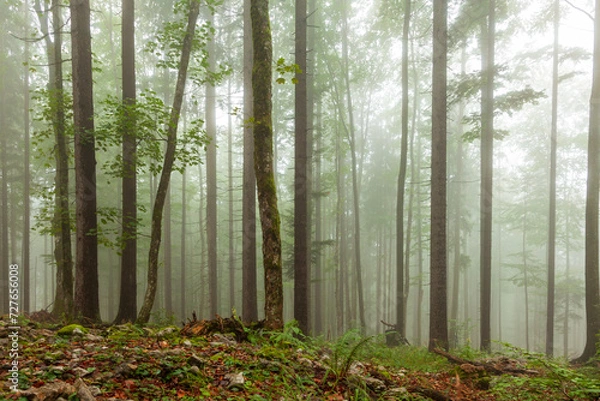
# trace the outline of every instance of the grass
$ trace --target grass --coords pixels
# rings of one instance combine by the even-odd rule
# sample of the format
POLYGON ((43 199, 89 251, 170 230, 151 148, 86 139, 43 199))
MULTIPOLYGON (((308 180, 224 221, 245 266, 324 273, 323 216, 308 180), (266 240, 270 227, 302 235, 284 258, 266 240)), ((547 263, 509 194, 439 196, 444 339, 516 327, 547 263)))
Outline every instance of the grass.
MULTIPOLYGON (((536 370, 540 374, 533 376, 506 375, 492 376, 484 372, 472 374, 421 347, 403 346, 387 348, 384 336, 363 337, 356 331, 350 331, 334 342, 303 336, 294 323, 288 323, 281 332, 252 331, 248 336, 249 341, 238 343, 224 340, 224 335, 182 338, 178 331, 159 337, 162 327, 144 328, 132 325, 124 325, 90 331, 91 337, 82 336, 62 337, 49 333, 47 329, 32 325, 27 330, 27 343, 22 344, 20 383, 22 390, 31 387, 39 388, 52 381, 74 382, 82 372, 89 372, 82 377, 86 385, 99 391, 98 401, 123 397, 142 400, 293 400, 297 399, 337 401, 344 400, 428 400, 427 391, 434 391, 462 401, 474 400, 503 401, 515 400, 534 401, 551 400, 594 401, 600 398, 600 371, 597 361, 586 367, 576 368, 559 359, 550 359, 505 345, 499 355, 486 355, 467 347, 453 353, 463 359, 492 361, 496 358, 510 358, 525 369, 536 370), (241 386, 229 387, 230 376, 241 374, 245 380, 241 386), (73 363, 73 349, 80 349, 80 357, 73 363)), ((0 399, 20 399, 1 388, 0 399)), ((5 381, 7 371, 0 371, 0 380, 5 381)), ((11 361, 3 359, 0 364, 5 366, 11 361)))

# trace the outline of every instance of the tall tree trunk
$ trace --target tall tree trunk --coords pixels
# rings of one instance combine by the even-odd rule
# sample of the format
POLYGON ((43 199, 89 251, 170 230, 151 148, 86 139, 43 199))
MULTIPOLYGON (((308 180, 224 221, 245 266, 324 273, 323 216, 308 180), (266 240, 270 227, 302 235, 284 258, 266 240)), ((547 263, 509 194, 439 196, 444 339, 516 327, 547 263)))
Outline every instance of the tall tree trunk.
MULTIPOLYGON (((49 67, 49 93, 52 117, 52 126, 55 143, 55 150, 54 154, 56 166, 55 177, 54 209, 52 222, 54 237, 54 258, 56 262, 56 279, 57 289, 54 300, 52 312, 56 317, 69 319, 73 312, 73 264, 71 244, 71 225, 69 207, 69 159, 67 147, 62 70, 62 36, 61 31, 62 23, 60 1, 52 0, 52 35, 48 27, 47 13, 43 11, 40 2, 36 0, 34 5, 45 40, 46 49, 49 67)), ((46 291, 46 300, 49 295, 46 291)))
POLYGON ((164 228, 163 233, 164 237, 163 260, 163 264, 164 268, 163 273, 164 274, 163 287, 164 304, 165 314, 167 318, 173 314, 172 291, 172 227, 171 223, 172 219, 171 194, 171 188, 169 185, 167 191, 164 208, 164 228))
MULTIPOLYGON (((228 115, 228 243, 228 253, 229 259, 228 263, 229 267, 229 310, 232 311, 235 309, 235 296, 236 292, 235 273, 235 267, 234 214, 234 202, 233 195, 234 191, 233 180, 233 139, 232 116, 231 111, 228 115)), ((232 95, 231 90, 231 78, 228 82, 228 102, 231 106, 232 95)))
POLYGON ((252 74, 253 55, 252 42, 252 32, 250 12, 250 0, 244 0, 244 37, 243 41, 244 51, 244 67, 243 71, 244 79, 244 124, 243 155, 243 174, 242 229, 243 233, 242 242, 242 319, 246 322, 258 321, 257 292, 256 251, 256 183, 254 171, 254 155, 253 126, 250 122, 253 115, 252 74))
POLYGON ((492 249, 492 201, 493 173, 494 95, 494 74, 495 64, 494 60, 495 46, 495 0, 489 0, 488 16, 482 20, 481 47, 482 79, 483 83, 481 91, 481 162, 480 219, 481 223, 480 238, 480 348, 485 351, 490 351, 491 347, 491 261, 492 249))
MULTIPOLYGON (((218 269, 217 252, 217 169, 216 161, 217 149, 216 108, 216 93, 215 86, 209 82, 206 84, 205 113, 206 132, 210 139, 210 143, 207 147, 206 158, 207 190, 207 204, 206 209, 208 257, 209 287, 209 301, 210 317, 214 318, 218 311, 218 290, 217 273, 218 269)), ((207 42, 208 61, 210 70, 214 70, 215 60, 215 44, 213 39, 207 42)), ((214 19, 212 14, 208 22, 212 24, 214 19)))
MULTIPOLYGON (((465 105, 463 101, 458 104, 456 135, 456 144, 455 167, 456 169, 454 183, 454 202, 453 206, 454 210, 453 245, 453 265, 452 288, 450 316, 449 318, 450 322, 449 344, 450 348, 457 348, 459 343, 458 320, 460 277, 460 270, 462 266, 461 228, 462 222, 462 191, 463 169, 463 121, 465 105)), ((466 73, 466 51, 464 45, 461 50, 461 73, 466 73)))
MULTIPOLYGON (((23 97, 24 95, 23 114, 24 147, 23 164, 23 227, 22 250, 22 265, 23 281, 21 285, 23 292, 21 296, 22 302, 22 310, 30 313, 33 309, 30 302, 31 293, 30 289, 31 285, 30 242, 30 233, 31 229, 30 224, 31 207, 30 203, 30 184, 31 180, 30 165, 30 93, 30 82, 29 66, 24 62, 23 71, 23 97)), ((24 4, 25 20, 24 27, 29 27, 29 1, 25 0, 24 4)), ((29 42, 26 41, 24 45, 24 59, 27 63, 30 57, 29 42)), ((35 295, 35 286, 33 292, 35 295)))
POLYGON ((272 74, 272 40, 270 27, 269 8, 269 0, 251 0, 251 10, 253 49, 253 70, 252 77, 254 105, 254 162, 257 185, 260 216, 263 234, 263 262, 265 274, 265 325, 267 329, 275 330, 283 328, 283 287, 281 249, 280 220, 277 204, 277 198, 273 166, 273 135, 271 110, 272 74))
POLYGON ((181 266, 180 287, 180 318, 185 319, 187 313, 186 306, 186 291, 187 269, 186 247, 187 227, 187 200, 186 185, 187 177, 186 170, 183 170, 181 178, 182 182, 181 192, 182 204, 181 233, 180 265, 181 266))
POLYGON ((344 5, 344 12, 343 16, 342 55, 344 66, 344 79, 346 90, 346 96, 348 112, 348 128, 347 133, 350 146, 352 165, 353 210, 354 222, 354 249, 356 280, 358 300, 359 316, 359 321, 362 332, 366 329, 365 310, 363 294, 361 255, 360 208, 360 196, 358 187, 357 156, 355 139, 356 141, 352 99, 350 83, 348 47, 347 38, 349 33, 348 26, 348 19, 346 7, 344 5))
POLYGON ((123 120, 120 129, 123 140, 122 144, 123 164, 122 191, 122 240, 120 292, 119 309, 114 323, 135 322, 137 315, 137 184, 136 126, 134 107, 136 99, 135 50, 134 27, 135 17, 134 0, 122 0, 122 23, 121 27, 122 45, 122 96, 124 108, 123 120))
POLYGON ((525 328, 526 350, 531 350, 530 345, 530 321, 529 312, 530 308, 529 303, 529 275, 528 270, 529 268, 527 260, 527 226, 528 228, 527 219, 527 211, 523 219, 522 243, 523 271, 523 282, 524 294, 525 324, 525 328))
POLYGON ((401 113, 402 135, 400 161, 400 166, 397 184, 396 225, 396 330, 402 338, 406 337, 405 295, 404 294, 405 279, 404 234, 404 210, 406 178, 407 169, 409 128, 408 123, 409 101, 408 92, 408 52, 411 4, 411 0, 404 1, 404 16, 402 40, 402 100, 401 113))
POLYGON ((582 353, 575 361, 584 362, 593 357, 597 351, 597 336, 600 332, 600 297, 599 268, 598 217, 600 201, 599 197, 600 177, 600 58, 600 0, 596 0, 595 6, 593 73, 592 90, 590 102, 589 132, 588 145, 588 169, 586 203, 585 248, 585 281, 586 333, 586 344, 582 353))
POLYGON ((341 139, 339 133, 336 132, 336 143, 335 147, 336 167, 336 191, 337 195, 336 208, 336 233, 335 266, 337 266, 337 274, 336 281, 337 285, 336 290, 337 329, 339 334, 344 332, 345 324, 345 312, 349 308, 345 300, 346 288, 346 266, 347 262, 346 245, 345 197, 345 182, 343 177, 344 157, 341 148, 341 139))
POLYGON ((430 281, 430 316, 429 325, 430 329, 429 348, 431 350, 436 347, 448 348, 447 311, 447 300, 446 221, 446 133, 447 111, 446 100, 447 92, 446 88, 447 62, 447 0, 441 0, 434 3, 433 41, 432 106, 432 141, 431 212, 431 241, 430 264, 431 268, 430 281))
MULTIPOLYGON (((0 201, 1 205, 0 216, 1 231, 0 232, 0 270, 2 275, 0 281, 2 284, 2 306, 1 313, 5 314, 9 312, 9 295, 8 291, 9 275, 9 234, 8 230, 9 226, 8 217, 8 183, 7 146, 7 135, 3 134, 0 139, 0 149, 2 181, 0 189, 0 201)), ((6 113, 3 107, 0 111, 0 128, 4 133, 7 130, 6 113)), ((0 83, 0 100, 2 104, 6 104, 6 93, 4 79, 0 83)))
POLYGON ((307 73, 306 69, 307 63, 307 0, 296 0, 295 13, 295 62, 302 71, 296 75, 297 82, 295 86, 295 135, 294 150, 295 154, 294 163, 294 318, 298 321, 299 327, 303 332, 308 334, 309 326, 309 310, 308 306, 309 292, 309 257, 307 249, 309 237, 308 224, 308 193, 309 189, 307 183, 307 132, 308 128, 307 101, 307 73))
POLYGON ((313 130, 313 135, 316 143, 315 147, 316 159, 315 157, 314 191, 316 195, 315 200, 315 213, 314 217, 315 225, 315 242, 317 247, 316 252, 314 277, 315 281, 314 290, 314 334, 317 335, 323 333, 323 312, 326 304, 323 303, 323 288, 324 274, 322 266, 323 264, 323 254, 324 248, 322 243, 323 233, 322 210, 321 166, 322 141, 321 138, 321 109, 322 105, 320 97, 317 101, 316 125, 313 130))
POLYGON ((548 281, 546 314, 547 318, 546 323, 546 355, 552 358, 554 351, 555 287, 555 266, 556 244, 556 185, 557 153, 557 130, 558 108, 558 73, 560 6, 558 0, 554 0, 554 33, 553 56, 552 89, 552 95, 550 157, 550 172, 548 237, 547 262, 548 266, 547 279, 548 281))
POLYGON ((94 123, 93 90, 90 21, 90 7, 89 0, 74 0, 70 2, 71 18, 73 97, 74 129, 75 135, 76 213, 76 262, 74 312, 75 318, 93 322, 100 322, 98 284, 98 259, 96 202, 96 169, 94 123))
POLYGON ((155 298, 157 286, 158 255, 161 241, 161 230, 163 210, 175 157, 177 134, 177 128, 182 105, 188 68, 199 10, 199 1, 191 0, 185 37, 184 36, 172 109, 167 127, 167 144, 159 183, 153 208, 149 255, 148 260, 148 285, 141 310, 138 315, 137 323, 148 323, 155 298))

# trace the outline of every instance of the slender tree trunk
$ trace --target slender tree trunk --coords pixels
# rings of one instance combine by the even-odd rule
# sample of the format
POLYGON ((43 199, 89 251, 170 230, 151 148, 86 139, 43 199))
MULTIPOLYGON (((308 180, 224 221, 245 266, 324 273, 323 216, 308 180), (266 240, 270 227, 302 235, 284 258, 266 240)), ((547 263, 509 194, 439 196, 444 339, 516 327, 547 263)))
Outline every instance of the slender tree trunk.
MULTIPOLYGON (((45 40, 49 69, 49 93, 52 117, 52 125, 55 142, 55 151, 54 155, 56 164, 55 179, 54 208, 52 225, 54 236, 54 258, 56 262, 56 277, 57 289, 54 300, 52 312, 56 317, 69 319, 73 312, 73 263, 71 247, 71 225, 69 207, 69 177, 68 154, 65 128, 66 124, 65 119, 62 71, 62 36, 61 31, 62 23, 60 1, 52 0, 52 34, 48 27, 47 13, 42 10, 40 2, 36 0, 34 5, 45 40)), ((47 303, 48 292, 46 292, 46 305, 47 303)))
POLYGON ((122 146, 123 162, 122 193, 122 223, 123 249, 121 255, 121 277, 119 309, 114 323, 134 322, 137 316, 137 175, 135 114, 132 108, 135 104, 136 98, 135 55, 134 25, 135 19, 134 0, 122 0, 122 24, 121 28, 122 44, 122 78, 123 83, 122 94, 124 110, 122 125, 120 129, 123 140, 122 146))
MULTIPOLYGON (((228 254, 229 258, 228 262, 229 268, 229 310, 232 311, 235 309, 235 295, 236 291, 235 278, 235 258, 234 235, 234 203, 233 194, 234 190, 233 183, 233 140, 232 117, 231 112, 228 115, 228 232, 228 254)), ((231 105, 231 78, 228 82, 228 101, 231 105)))
POLYGON ((492 209, 493 167, 494 95, 495 11, 495 0, 490 0, 488 13, 487 17, 483 19, 482 28, 481 46, 482 52, 481 58, 483 83, 481 93, 481 186, 480 195, 481 199, 480 212, 481 227, 480 242, 480 348, 485 351, 491 351, 491 272, 492 238, 492 209))
POLYGON ((243 234, 242 245, 242 319, 246 322, 258 321, 257 292, 256 251, 256 183, 254 171, 254 155, 253 126, 250 122, 253 112, 252 77, 253 52, 252 45, 252 31, 250 13, 250 0, 244 0, 244 104, 243 177, 242 228, 243 234))
POLYGON ((163 286, 164 306, 166 318, 173 314, 172 291, 172 227, 171 223, 172 219, 171 196, 171 188, 169 185, 167 191, 164 208, 164 227, 163 232, 164 238, 163 259, 164 273, 163 286))
POLYGON ((557 139, 558 99, 558 73, 560 6, 558 0, 554 0, 554 33, 553 56, 552 89, 552 95, 550 157, 550 172, 548 238, 548 247, 547 251, 548 277, 546 316, 546 355, 552 358, 554 351, 555 287, 555 265, 556 243, 556 185, 557 139))
POLYGON ((324 282, 322 263, 323 265, 323 254, 324 250, 323 243, 322 200, 321 175, 321 155, 322 151, 321 130, 321 100, 317 99, 317 120, 316 125, 313 130, 313 135, 316 140, 315 174, 314 189, 316 195, 315 200, 315 242, 317 247, 314 276, 315 280, 314 291, 314 334, 317 335, 323 333, 323 313, 324 309, 323 296, 323 280, 324 282))
MULTIPOLYGON (((22 265, 23 281, 21 285, 23 292, 21 295, 22 303, 22 310, 26 312, 31 312, 35 306, 32 309, 31 296, 31 286, 30 243, 30 217, 31 213, 30 198, 30 184, 31 180, 30 165, 30 93, 30 82, 29 66, 24 63, 23 70, 23 97, 24 95, 23 114, 24 147, 23 192, 23 227, 22 250, 22 265)), ((25 0, 24 5, 25 17, 24 22, 24 27, 29 27, 29 1, 25 0)), ((30 57, 29 42, 26 41, 24 45, 24 59, 27 63, 30 57)), ((33 292, 35 295, 35 286, 33 292)))
POLYGON ((599 197, 600 177, 600 116, 600 0, 596 0, 595 5, 593 73, 592 90, 590 102, 589 134, 588 143, 588 169, 586 203, 585 248, 585 296, 586 318, 586 344, 582 353, 575 361, 584 362, 593 357, 597 351, 597 336, 600 332, 600 295, 598 225, 598 217, 600 201, 599 197))
POLYGON ((181 318, 184 320, 187 314, 186 305, 186 291, 187 269, 186 247, 187 231, 187 195, 186 191, 187 181, 187 177, 186 170, 183 170, 181 179, 182 181, 181 193, 182 203, 181 238, 180 261, 181 268, 180 285, 180 308, 181 318))
POLYGON ((433 78, 432 91, 433 95, 432 112, 432 141, 431 212, 431 241, 430 264, 431 268, 430 281, 430 317, 429 324, 430 330, 429 349, 431 350, 437 347, 448 348, 447 309, 447 293, 446 200, 446 136, 447 108, 446 104, 447 46, 447 0, 441 0, 434 3, 433 42, 433 78))
MULTIPOLYGON (((454 259, 453 264, 452 291, 450 314, 450 348, 457 348, 459 343, 458 320, 460 277, 460 270, 462 266, 461 240, 462 210, 462 191, 463 169, 463 121, 465 107, 464 102, 459 102, 456 120, 457 121, 456 132, 456 144, 457 148, 455 157, 456 169, 454 183, 454 201, 453 254, 454 259)), ((464 45, 461 50, 461 73, 466 73, 466 53, 464 45)))
MULTIPOLYGON (((1 203, 0 218, 1 229, 0 234, 0 264, 2 276, 0 281, 2 285, 2 314, 9 313, 9 295, 8 291, 9 285, 9 234, 8 230, 9 226, 8 217, 8 183, 9 179, 8 175, 7 154, 7 135, 2 135, 0 139, 0 149, 2 181, 0 189, 0 201, 1 203)), ((0 129, 5 133, 7 129, 6 114, 3 107, 0 111, 0 129)), ((4 105, 6 102, 6 90, 0 86, 0 100, 4 105)), ((5 86, 4 82, 0 81, 1 86, 5 86)))
POLYGON ((251 11, 253 46, 253 71, 252 75, 254 106, 254 162, 257 184, 260 216, 263 234, 263 262, 265 274, 265 327, 272 330, 281 329, 283 325, 283 287, 281 249, 280 220, 277 204, 277 198, 273 166, 273 135, 271 111, 272 51, 272 40, 270 27, 269 8, 268 0, 251 0, 251 11))
POLYGON ((523 219, 522 245, 523 265, 523 278, 524 298, 525 320, 525 330, 526 346, 526 350, 531 350, 530 345, 530 336, 529 297, 529 279, 527 257, 527 239, 526 235, 527 231, 527 213, 523 219))
POLYGON ((183 99, 188 68, 199 10, 199 1, 191 0, 185 37, 184 37, 172 109, 167 127, 167 146, 152 215, 152 222, 148 263, 148 285, 141 310, 138 315, 137 323, 148 323, 156 294, 157 284, 158 256, 161 239, 162 216, 171 174, 175 158, 177 130, 183 99))
POLYGON ((360 209, 360 198, 358 186, 357 158, 356 145, 355 141, 356 137, 355 133, 353 109, 352 98, 350 84, 348 49, 347 37, 348 35, 348 20, 346 7, 344 7, 342 45, 342 55, 344 66, 344 78, 346 90, 346 96, 348 112, 348 138, 350 146, 352 165, 353 209, 354 221, 354 249, 356 280, 358 300, 359 316, 359 320, 361 331, 366 330, 365 310, 363 294, 361 255, 360 209))
MULTIPOLYGON (((209 299, 210 317, 214 318, 218 311, 218 290, 217 273, 218 269, 217 246, 217 169, 216 161, 217 153, 216 103, 216 93, 215 86, 209 82, 206 85, 205 110, 206 116, 205 120, 206 126, 206 132, 210 139, 210 143, 207 147, 206 158, 207 190, 207 202, 206 211, 208 251, 209 293, 209 299)), ((215 62, 215 47, 214 38, 207 42, 208 61, 210 70, 214 70, 215 62)), ((208 21, 212 24, 214 21, 212 14, 208 21)))
POLYGON ((199 294, 200 296, 201 304, 199 309, 201 316, 205 316, 202 312, 206 310, 205 303, 207 291, 206 279, 207 275, 207 265, 206 237, 205 239, 206 230, 204 222, 205 208, 205 196, 203 175, 202 164, 198 164, 198 170, 200 199, 199 206, 199 212, 198 219, 199 217, 200 247, 200 289, 199 294))
POLYGON ((76 318, 98 323, 100 319, 98 285, 98 262, 96 200, 96 171, 93 94, 92 63, 90 21, 90 7, 89 0, 74 0, 70 2, 71 18, 73 97, 73 104, 75 140, 76 206, 76 266, 74 312, 76 318))
MULTIPOLYGON (((402 40, 402 100, 401 113, 402 135, 400 161, 400 166, 397 184, 396 225, 396 330, 402 338, 406 338, 406 332, 405 299, 404 290, 405 284, 404 280, 405 276, 404 237, 404 212, 405 192, 407 168, 409 127, 408 122, 409 103, 408 78, 408 52, 411 4, 411 0, 405 0, 404 5, 404 16, 402 40)), ((407 248, 406 252, 410 252, 407 248)))
POLYGON ((309 332, 309 310, 308 306, 309 292, 309 266, 308 243, 309 237, 308 224, 308 193, 309 189, 307 183, 307 132, 308 128, 307 101, 307 73, 306 69, 307 63, 306 59, 307 49, 307 0, 296 0, 295 14, 295 62, 302 71, 296 75, 297 82, 295 86, 295 128, 294 189, 294 318, 298 321, 299 327, 305 334, 309 332))

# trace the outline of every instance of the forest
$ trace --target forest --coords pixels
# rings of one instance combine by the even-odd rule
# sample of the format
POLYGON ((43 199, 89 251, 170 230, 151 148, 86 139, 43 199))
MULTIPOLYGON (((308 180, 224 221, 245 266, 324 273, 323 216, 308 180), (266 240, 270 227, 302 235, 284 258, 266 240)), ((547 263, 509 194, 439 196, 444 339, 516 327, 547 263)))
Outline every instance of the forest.
POLYGON ((600 180, 600 0, 306 0, 284 1, 250 0, 5 0, 0 7, 0 314, 14 324, 17 317, 46 313, 56 322, 90 325, 175 324, 233 316, 233 320, 288 334, 290 321, 296 322, 295 338, 304 335, 336 341, 354 330, 364 336, 387 335, 388 341, 441 351, 467 347, 491 353, 507 346, 581 363, 597 357, 600 329, 599 224, 600 180))

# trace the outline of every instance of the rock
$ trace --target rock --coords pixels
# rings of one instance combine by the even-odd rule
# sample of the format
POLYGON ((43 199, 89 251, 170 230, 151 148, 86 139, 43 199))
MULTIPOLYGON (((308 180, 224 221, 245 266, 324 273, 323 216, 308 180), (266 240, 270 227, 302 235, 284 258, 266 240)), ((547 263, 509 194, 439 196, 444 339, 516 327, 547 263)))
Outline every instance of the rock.
POLYGON ((238 391, 242 391, 244 390, 244 386, 245 380, 243 376, 243 372, 238 372, 240 373, 232 373, 226 374, 224 378, 229 382, 227 386, 228 390, 238 391))
POLYGON ((77 394, 79 397, 80 401, 95 401, 96 399, 92 394, 90 390, 80 377, 75 381, 74 385, 77 390, 77 394))
POLYGON ((192 346, 192 345, 191 341, 190 341, 186 339, 186 340, 183 341, 182 344, 184 347, 191 348, 192 346))
POLYGON ((363 377, 364 381, 367 386, 372 390, 378 393, 383 391, 387 388, 386 387, 385 383, 381 380, 373 377, 363 377))
POLYGON ((158 337, 161 338, 165 337, 174 333, 177 329, 176 329, 172 327, 167 327, 156 333, 157 338, 158 337))
POLYGON ((199 357, 195 354, 194 354, 188 358, 188 359, 187 363, 192 366, 195 366, 201 369, 205 366, 207 362, 206 360, 199 357))
POLYGON ((91 341, 100 342, 98 341, 103 341, 104 339, 103 337, 91 334, 87 334, 85 337, 86 340, 91 341))
POLYGON ((190 369, 190 371, 197 375, 201 374, 200 373, 200 369, 199 367, 194 365, 190 369))
POLYGON ((41 387, 17 392, 16 394, 21 397, 34 400, 56 400, 68 398, 72 395, 77 393, 77 390, 74 386, 63 381, 59 380, 41 387))

